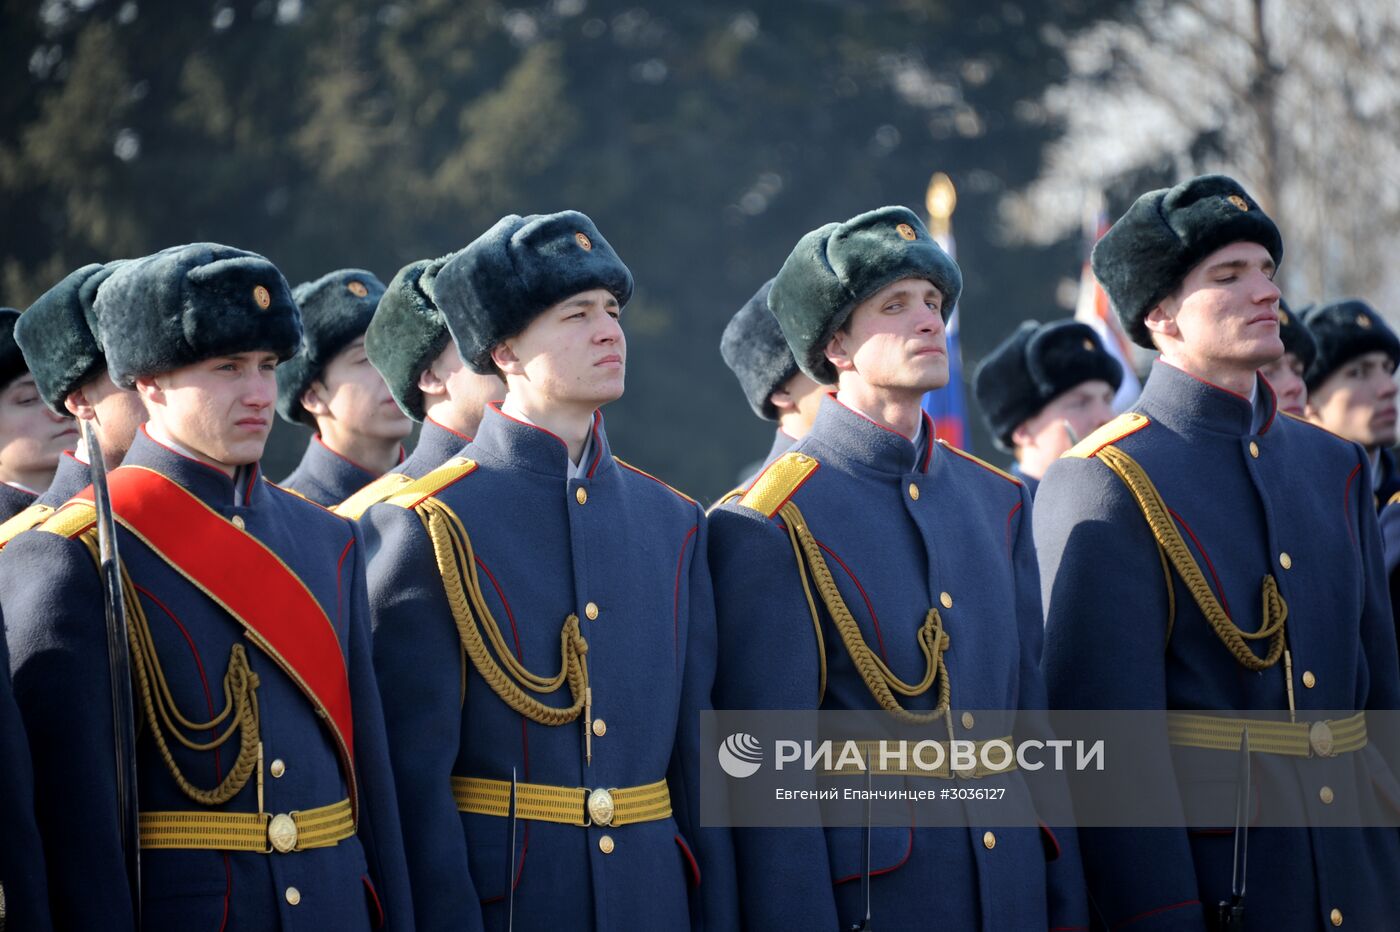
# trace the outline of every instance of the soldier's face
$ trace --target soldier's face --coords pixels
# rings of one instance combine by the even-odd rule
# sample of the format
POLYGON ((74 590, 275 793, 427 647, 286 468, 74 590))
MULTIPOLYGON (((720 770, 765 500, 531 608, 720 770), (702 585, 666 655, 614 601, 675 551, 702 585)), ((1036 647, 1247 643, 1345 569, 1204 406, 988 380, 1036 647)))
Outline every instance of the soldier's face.
POLYGON ((1307 403, 1308 416, 1318 424, 1347 439, 1371 448, 1394 446, 1397 438, 1397 386, 1394 378, 1395 364, 1385 352, 1375 351, 1356 357, 1324 380, 1311 395, 1307 403))
POLYGON ((1280 292, 1272 280, 1276 268, 1266 248, 1253 242, 1236 242, 1217 250, 1195 266, 1187 275, 1180 289, 1149 315, 1148 326, 1154 329, 1153 321, 1166 328, 1167 344, 1159 343, 1165 354, 1177 356, 1208 371, 1223 366, 1253 370, 1279 358, 1283 352, 1277 315, 1280 292))
POLYGON ((821 401, 828 389, 799 371, 771 395, 771 400, 778 412, 783 430, 795 439, 800 439, 809 431, 815 420, 821 401))
POLYGON ((308 389, 307 408, 320 422, 323 417, 335 422, 334 430, 353 433, 378 440, 400 441, 411 432, 412 423, 397 405, 382 377, 369 361, 362 337, 354 340, 328 362, 320 378, 308 389))
POLYGON ((147 419, 146 409, 138 393, 121 389, 112 382, 107 372, 104 371, 66 398, 65 405, 76 418, 91 421, 102 449, 104 460, 110 469, 118 466, 132 444, 138 429, 147 419))
POLYGON ((1104 380, 1091 380, 1080 384, 1056 397, 1034 417, 1028 420, 1013 432, 1013 440, 1020 451, 1035 454, 1037 459, 1049 463, 1113 417, 1112 402, 1116 391, 1104 380))
POLYGON ((0 475, 15 481, 34 473, 50 472, 56 468, 62 451, 75 447, 78 432, 73 422, 54 413, 42 400, 32 376, 25 373, 0 389, 0 475))
POLYGON ((1286 413, 1301 417, 1305 416, 1305 408, 1308 398, 1306 384, 1303 377, 1305 368, 1301 360, 1293 353, 1286 353, 1279 359, 1260 368, 1259 372, 1267 380, 1277 396, 1278 408, 1286 413))
POLYGON ((492 354, 497 366, 506 374, 507 390, 532 407, 566 406, 592 409, 621 397, 625 380, 626 342, 620 322, 621 309, 616 298, 604 289, 594 289, 563 300, 535 318, 523 332, 499 345, 492 354))
POLYGON ((948 363, 944 323, 941 314, 943 294, 928 280, 909 278, 894 282, 859 304, 828 346, 827 356, 839 372, 853 371, 862 381, 875 388, 915 393, 943 387, 948 382, 948 363))
POLYGON ((275 370, 278 361, 274 353, 248 352, 206 360, 156 376, 137 379, 137 386, 153 424, 158 424, 169 436, 210 463, 228 470, 260 460, 271 428, 276 391, 275 370))
POLYGON ((505 384, 498 376, 478 374, 463 361, 455 345, 451 341, 420 376, 419 387, 424 393, 429 414, 450 429, 473 437, 479 427, 486 403, 503 400, 506 391, 505 384), (446 412, 439 404, 445 399, 448 403, 446 412))

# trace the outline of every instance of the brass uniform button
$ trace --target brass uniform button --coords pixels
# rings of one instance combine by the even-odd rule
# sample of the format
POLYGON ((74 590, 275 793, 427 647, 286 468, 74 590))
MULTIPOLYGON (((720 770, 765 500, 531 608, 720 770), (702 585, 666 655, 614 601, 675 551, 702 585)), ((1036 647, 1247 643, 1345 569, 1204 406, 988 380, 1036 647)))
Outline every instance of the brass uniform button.
POLYGON ((285 892, 285 898, 288 904, 292 906, 297 906, 301 901, 301 895, 298 889, 293 886, 289 886, 285 892))
POLYGON ((603 854, 611 854, 615 848, 615 843, 612 836, 604 834, 598 839, 598 847, 603 854))
POLYGON ((940 594, 940 602, 945 609, 951 609, 953 605, 953 600, 951 596, 948 592, 945 591, 940 594))
POLYGON ((1259 447, 1257 443, 1252 440, 1249 444, 1249 449, 1250 455, 1254 458, 1258 458, 1260 454, 1259 447))
POLYGON ((585 615, 590 620, 596 620, 599 615, 599 609, 596 603, 589 601, 585 607, 585 615))
POLYGON ((1312 689, 1316 684, 1316 678, 1312 671, 1304 671, 1302 678, 1303 685, 1307 688, 1312 689))
POLYGON ((1292 560, 1290 556, 1286 551, 1279 554, 1279 562, 1283 569, 1287 570, 1292 568, 1292 560))
POLYGON ((280 759, 274 759, 270 765, 270 773, 275 778, 279 778, 284 775, 286 768, 284 761, 280 759))
POLYGON ((601 718, 593 719, 592 726, 592 730, 595 736, 601 737, 605 735, 607 730, 607 726, 605 720, 601 718))
POLYGON ((1331 911, 1329 916, 1331 923, 1334 927, 1339 927, 1343 922, 1343 916, 1340 910, 1334 907, 1331 911))
POLYGON ((581 505, 586 504, 588 497, 586 489, 580 486, 576 489, 575 496, 577 502, 581 505))
POLYGON ((919 489, 915 483, 911 482, 908 487, 908 493, 911 499, 911 500, 918 501, 920 494, 919 489))
POLYGON ((1319 792, 1319 798, 1323 804, 1331 804, 1334 799, 1334 792, 1329 786, 1323 786, 1319 792))
POLYGON ((994 849, 996 842, 996 837, 993 832, 989 831, 984 833, 982 841, 985 847, 989 850, 994 849))
POLYGON ((971 729, 974 725, 974 716, 969 712, 964 712, 961 717, 962 726, 966 729, 971 729))
POLYGON ((231 520, 232 524, 237 528, 241 530, 245 529, 245 521, 241 515, 234 515, 231 520))

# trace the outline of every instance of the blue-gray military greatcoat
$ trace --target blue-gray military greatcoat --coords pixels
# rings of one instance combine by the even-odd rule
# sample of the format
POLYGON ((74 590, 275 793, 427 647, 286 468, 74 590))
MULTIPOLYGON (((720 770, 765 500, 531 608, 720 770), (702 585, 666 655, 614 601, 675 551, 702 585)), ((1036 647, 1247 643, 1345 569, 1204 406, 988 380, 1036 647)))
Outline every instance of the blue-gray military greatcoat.
MULTIPOLYGON (((1254 402, 1158 360, 1134 409, 1091 435, 1048 470, 1035 501, 1035 532, 1047 618, 1044 666, 1051 702, 1064 709, 1163 709, 1206 715, 1237 710, 1295 711, 1305 728, 1313 712, 1400 708, 1400 671, 1365 454, 1361 447, 1278 411, 1268 382, 1257 379, 1254 402), (1179 534, 1230 625, 1251 633, 1278 620, 1276 605, 1265 619, 1262 595, 1275 588, 1287 610, 1281 633, 1244 644, 1252 657, 1236 657, 1174 569, 1171 601, 1157 544, 1138 503, 1109 463, 1122 463, 1113 450, 1132 458, 1156 487, 1179 534), (1275 635, 1284 651, 1267 661, 1275 635)), ((1249 830, 1246 920, 1249 929, 1393 928, 1400 913, 1400 829, 1257 828, 1249 830)), ((1086 829, 1079 834, 1091 893, 1107 925, 1145 931, 1207 929, 1205 914, 1231 895, 1233 840, 1229 825, 1168 829, 1086 829)), ((1278 784, 1296 787, 1296 809, 1350 805, 1364 764, 1393 789, 1395 763, 1367 749, 1339 752, 1319 771, 1314 760, 1254 752, 1254 773, 1283 775, 1278 784)), ((1227 753, 1172 739, 1176 746, 1136 765, 1174 774, 1178 786, 1202 776, 1203 755, 1227 753)))
POLYGON ((579 465, 573 468, 558 436, 506 415, 493 403, 464 458, 428 476, 441 487, 433 498, 395 499, 371 507, 362 520, 371 551, 370 584, 376 658, 398 786, 419 930, 504 929, 507 873, 514 884, 514 930, 730 929, 737 926, 732 857, 727 830, 700 828, 698 807, 699 713, 709 707, 715 660, 713 600, 706 556, 704 515, 696 502, 612 456, 599 413, 579 465), (515 851, 508 850, 507 801, 513 773, 521 795, 515 851), (599 788, 612 789, 617 821, 586 803, 599 788), (495 631, 509 656, 468 646, 494 642, 495 631), (516 663, 535 676, 558 681, 524 685, 516 663), (453 579, 457 605, 450 604, 443 576, 453 579), (559 802, 528 805, 541 794, 559 802))
MULTIPOLYGON (((757 481, 741 501, 723 504, 711 513, 711 558, 721 639, 715 706, 727 709, 862 710, 879 709, 827 610, 821 612, 825 653, 825 694, 821 694, 822 658, 788 534, 785 505, 796 505, 820 548, 864 643, 905 683, 919 683, 928 662, 920 648, 919 631, 935 611, 947 639, 943 669, 954 736, 978 740, 995 737, 966 710, 1045 709, 1046 696, 1039 668, 1042 638, 1039 583, 1031 541, 1029 497, 1021 482, 933 438, 933 425, 926 415, 916 444, 830 397, 823 398, 813 429, 757 481)), ((1073 830, 915 827, 873 829, 871 896, 874 928, 964 930, 1087 928, 1082 875, 1073 830)), ((735 829, 736 859, 746 926, 753 928, 845 929, 865 915, 860 883, 866 859, 859 829, 846 828, 735 829)), ((935 709, 939 689, 899 701, 912 712, 935 709)), ((1022 786, 1020 774, 987 777, 984 786, 1022 786)))

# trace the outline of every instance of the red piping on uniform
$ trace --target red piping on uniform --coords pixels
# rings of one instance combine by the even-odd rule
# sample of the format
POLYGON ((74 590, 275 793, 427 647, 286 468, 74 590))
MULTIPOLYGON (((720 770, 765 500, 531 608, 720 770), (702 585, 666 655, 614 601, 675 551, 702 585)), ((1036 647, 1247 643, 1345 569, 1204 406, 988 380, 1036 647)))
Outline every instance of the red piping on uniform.
POLYGON ((684 493, 673 487, 664 481, 624 461, 614 458, 614 463, 635 473, 661 486, 674 495, 691 505, 697 505, 696 501, 684 493))
POLYGON ((1006 542, 1008 558, 1010 558, 1012 551, 1012 523, 1014 518, 1017 513, 1023 506, 1023 502, 1019 502, 1008 512, 1006 531, 1006 542))
POLYGON ((976 457, 940 439, 939 444, 945 449, 953 452, 974 465, 987 471, 1019 488, 1023 486, 1021 480, 982 461, 976 457))
POLYGON ((833 557, 848 575, 856 586, 864 601, 873 623, 882 660, 888 662, 879 622, 872 604, 859 580, 847 565, 837 554, 821 542, 817 541, 819 548, 833 557))
POLYGON ((1344 491, 1344 511, 1347 521, 1348 530, 1354 544, 1357 542, 1355 532, 1352 523, 1352 518, 1349 505, 1350 493, 1350 485, 1361 469, 1359 462, 1349 475, 1346 481, 1344 491))
POLYGON ((532 429, 537 430, 556 440, 564 447, 567 455, 568 445, 562 438, 548 430, 539 426, 519 419, 505 413, 501 408, 502 402, 496 401, 494 402, 488 402, 488 407, 494 410, 502 416, 513 422, 532 429))
MULTIPOLYGON (((206 699, 207 707, 211 720, 215 714, 212 702, 212 697, 200 654, 187 630, 184 626, 169 608, 151 592, 139 584, 133 582, 133 587, 141 594, 145 596, 166 614, 176 626, 186 641, 195 661, 206 699)), ((216 771, 215 775, 216 781, 221 781, 223 776, 217 747, 214 751, 216 771)))
POLYGON ((1248 404, 1250 400, 1248 397, 1222 387, 1199 377, 1158 357, 1155 361, 1158 364, 1169 366, 1186 375, 1196 381, 1211 388, 1215 389, 1243 401, 1248 404))
POLYGON ((832 392, 827 394, 831 399, 856 415, 883 430, 912 443, 913 438, 907 436, 873 419, 859 411, 841 402, 836 393, 832 392))
POLYGON ((1057 838, 1052 830, 1043 822, 1038 821, 1038 826, 1041 833, 1048 838, 1054 847, 1055 855, 1051 860, 1058 860, 1062 853, 1062 850, 1057 838))
POLYGON ((374 925, 375 928, 382 928, 385 923, 385 916, 382 904, 372 883, 368 875, 363 875, 362 878, 363 883, 372 901, 375 910, 376 918, 374 925))
POLYGON ((253 491, 260 473, 259 464, 255 462, 252 466, 247 487, 244 493, 244 505, 252 505, 253 491))
POLYGON ((601 461, 602 449, 598 434, 598 430, 601 419, 601 414, 595 410, 591 429, 592 437, 592 443, 594 450, 594 459, 587 473, 587 478, 592 479, 597 468, 601 461))
MULTIPOLYGON (((332 455, 362 472, 373 474, 373 471, 343 455, 326 445, 319 434, 315 434, 312 439, 332 455)), ((401 444, 399 462, 402 462, 402 455, 403 449, 401 444)))
MULTIPOLYGON (((212 700, 212 696, 200 655, 188 631, 170 609, 151 592, 139 584, 133 582, 133 587, 164 612, 176 626, 187 642, 196 664, 205 696, 208 713, 211 719, 215 716, 212 700)), ((224 909, 219 931, 226 930, 230 905, 232 879, 229 853, 224 852, 222 856, 226 877, 226 888, 224 898, 224 909)), ((219 748, 214 748, 215 778, 216 784, 222 781, 223 777, 219 748)))
MULTIPOLYGON (((903 866, 909 859, 912 853, 914 834, 912 826, 908 830, 908 843, 903 857, 896 863, 890 866, 870 871, 869 876, 873 877, 892 872, 903 866)), ((858 879, 863 876, 864 872, 858 872, 833 881, 833 886, 839 885, 858 879)))
POLYGON ((445 425, 430 416, 426 416, 426 421, 431 423, 439 428, 448 432, 462 439, 469 443, 473 438, 468 436, 445 425))
POLYGON ((1199 899, 1194 899, 1156 908, 1131 917, 1111 927, 1115 929, 1120 929, 1139 921, 1169 911, 1192 906, 1201 906, 1199 899))
POLYGON ((1224 589, 1207 552, 1183 518, 1173 510, 1168 508, 1169 514, 1180 524, 1204 559, 1210 572, 1223 609, 1228 617, 1232 617, 1224 589))
POLYGON ((336 616, 337 620, 341 620, 341 579, 343 564, 346 557, 349 553, 354 543, 353 534, 339 558, 337 565, 336 590, 336 616))
POLYGON ((702 879, 700 868, 691 850, 688 845, 678 833, 674 837, 677 844, 684 856, 690 869, 694 884, 697 888, 701 885, 702 879))
POLYGON ((147 426, 144 422, 139 428, 150 440, 166 450, 180 457, 207 469, 226 479, 231 479, 228 473, 219 468, 188 455, 151 436, 147 430, 147 426))
POLYGON ((679 610, 679 601, 681 578, 686 550, 690 540, 698 531, 698 524, 690 529, 683 540, 678 559, 676 574, 675 585, 673 615, 673 626, 674 658, 677 671, 679 670, 679 637, 678 632, 679 610))
MULTIPOLYGON (((518 661, 523 662, 523 655, 513 612, 503 591, 493 574, 479 556, 475 556, 475 562, 488 577, 507 614, 510 623, 518 661)), ((530 779, 527 722, 523 713, 520 717, 522 744, 522 760, 523 778, 527 783, 530 779)), ((530 820, 525 821, 519 865, 514 874, 511 889, 515 889, 520 881, 525 857, 528 847, 530 831, 530 820)), ((483 904, 505 898, 501 896, 482 900, 483 904)))
POLYGON ((219 932, 226 932, 231 900, 231 886, 232 882, 231 871, 231 860, 229 852, 222 852, 222 858, 226 876, 226 890, 224 900, 224 908, 219 929, 219 932))
POLYGON ((1261 436, 1267 433, 1273 423, 1277 413, 1277 397, 1276 393, 1266 378, 1260 378, 1265 386, 1272 402, 1270 406, 1270 411, 1269 418, 1260 431, 1261 436))

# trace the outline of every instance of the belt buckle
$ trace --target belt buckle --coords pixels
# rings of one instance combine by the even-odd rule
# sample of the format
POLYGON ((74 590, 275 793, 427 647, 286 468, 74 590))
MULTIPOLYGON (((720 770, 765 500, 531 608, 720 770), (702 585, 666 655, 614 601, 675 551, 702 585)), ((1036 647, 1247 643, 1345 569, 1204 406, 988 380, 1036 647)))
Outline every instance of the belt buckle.
POLYGON ((1309 731, 1309 745, 1316 756, 1325 758, 1334 756, 1334 737, 1329 723, 1325 721, 1321 721, 1311 724, 1309 731))
POLYGON ((270 849, 279 853, 289 853, 295 850, 299 841, 299 830, 292 814, 277 814, 271 818, 267 828, 267 835, 270 849))
POLYGON ((615 805, 612 794, 608 789, 596 788, 591 791, 587 798, 586 809, 590 820, 589 824, 606 827, 611 825, 615 815, 615 805))

